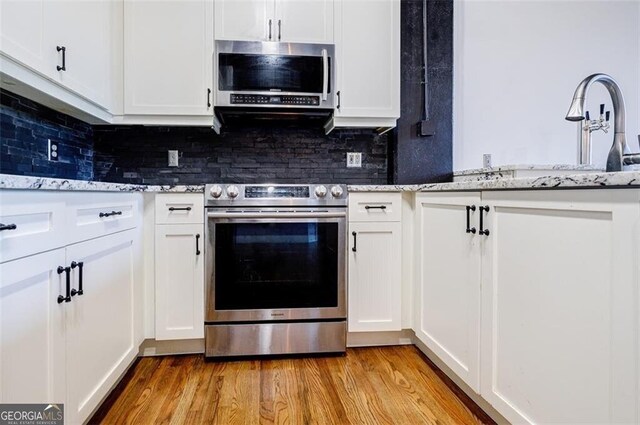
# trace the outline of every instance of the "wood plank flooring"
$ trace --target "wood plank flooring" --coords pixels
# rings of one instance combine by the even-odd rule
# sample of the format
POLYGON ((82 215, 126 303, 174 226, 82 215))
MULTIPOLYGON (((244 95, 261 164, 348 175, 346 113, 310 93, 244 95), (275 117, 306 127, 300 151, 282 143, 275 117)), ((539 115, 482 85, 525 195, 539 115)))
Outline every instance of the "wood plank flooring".
POLYGON ((139 360, 90 421, 94 424, 202 424, 239 425, 262 424, 337 424, 341 425, 382 424, 462 424, 493 423, 490 418, 463 393, 439 370, 413 346, 348 349, 346 356, 247 360, 220 362, 205 362, 202 355, 147 357, 139 360))

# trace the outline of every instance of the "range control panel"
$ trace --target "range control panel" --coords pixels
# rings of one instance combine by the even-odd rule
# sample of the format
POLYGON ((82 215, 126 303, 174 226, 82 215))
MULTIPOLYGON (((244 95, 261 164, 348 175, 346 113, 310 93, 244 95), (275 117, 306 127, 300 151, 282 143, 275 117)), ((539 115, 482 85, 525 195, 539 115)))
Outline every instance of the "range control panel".
POLYGON ((252 105, 257 104, 280 105, 289 105, 312 106, 319 106, 320 102, 320 96, 305 96, 283 95, 267 95, 245 94, 240 94, 232 93, 230 96, 230 104, 241 104, 252 105))

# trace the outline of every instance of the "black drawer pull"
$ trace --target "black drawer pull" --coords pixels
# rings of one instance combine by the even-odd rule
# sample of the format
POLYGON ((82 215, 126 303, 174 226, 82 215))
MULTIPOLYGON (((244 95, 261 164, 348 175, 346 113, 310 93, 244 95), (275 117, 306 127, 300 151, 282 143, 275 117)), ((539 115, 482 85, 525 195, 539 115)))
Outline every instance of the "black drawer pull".
POLYGON ((0 223, 0 231, 9 230, 13 230, 17 229, 17 225, 15 224, 9 224, 7 225, 0 223))
POLYGON ((470 212, 472 211, 476 212, 476 207, 477 206, 474 205, 470 206, 466 206, 466 233, 470 233, 475 234, 476 232, 476 228, 474 227, 470 227, 470 212))
POLYGON ((71 264, 71 269, 75 269, 76 267, 79 269, 78 284, 78 290, 75 289, 75 288, 71 290, 71 296, 79 295, 79 296, 83 295, 83 262, 77 262, 73 261, 71 264))
POLYGON ((483 216, 483 212, 489 212, 490 208, 489 206, 480 206, 479 209, 480 213, 479 224, 480 231, 479 229, 479 235, 483 235, 488 236, 490 235, 490 231, 488 229, 484 229, 483 216))
POLYGON ((191 211, 192 208, 190 207, 169 207, 168 210, 171 211, 191 211))
POLYGON ((357 234, 354 230, 352 233, 353 239, 353 245, 352 250, 353 252, 357 252, 357 234))
POLYGON ((62 66, 59 65, 55 68, 57 68, 57 71, 66 71, 66 47, 62 46, 57 46, 56 49, 58 52, 62 52, 62 66))
POLYGON ((60 266, 56 269, 58 274, 66 273, 66 297, 61 295, 58 296, 57 301, 59 304, 63 302, 70 302, 71 300, 71 293, 70 272, 71 268, 69 267, 64 267, 60 266))
POLYGON ((201 252, 199 248, 199 244, 200 234, 196 234, 195 239, 196 237, 196 256, 198 256, 202 253, 201 252))
POLYGON ((384 205, 374 206, 366 205, 365 208, 367 210, 371 209, 375 209, 386 210, 387 207, 384 205))
POLYGON ((210 108, 212 106, 211 103, 211 90, 209 87, 207 90, 207 108, 210 108))
POLYGON ((122 215, 122 211, 110 211, 112 212, 102 213, 104 212, 99 213, 99 216, 100 218, 113 216, 118 215, 122 215))

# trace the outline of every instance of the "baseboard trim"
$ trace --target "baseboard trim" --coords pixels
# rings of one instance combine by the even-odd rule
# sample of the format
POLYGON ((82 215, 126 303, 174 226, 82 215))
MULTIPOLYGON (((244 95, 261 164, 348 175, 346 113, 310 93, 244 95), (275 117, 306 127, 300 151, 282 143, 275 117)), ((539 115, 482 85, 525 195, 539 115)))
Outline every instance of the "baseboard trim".
POLYGON ((485 400, 463 381, 421 341, 416 337, 412 330, 411 332, 413 335, 412 340, 413 344, 441 371, 463 392, 481 409, 492 419, 500 425, 505 424, 507 425, 511 423, 506 419, 485 400))
POLYGON ((408 345, 413 344, 414 332, 408 329, 399 331, 377 332, 349 332, 347 335, 347 347, 387 346, 394 345, 408 345))
POLYGON ((155 339, 145 339, 140 346, 139 353, 140 357, 172 355, 189 354, 204 354, 205 348, 204 338, 199 339, 171 340, 165 340, 159 341, 155 339))

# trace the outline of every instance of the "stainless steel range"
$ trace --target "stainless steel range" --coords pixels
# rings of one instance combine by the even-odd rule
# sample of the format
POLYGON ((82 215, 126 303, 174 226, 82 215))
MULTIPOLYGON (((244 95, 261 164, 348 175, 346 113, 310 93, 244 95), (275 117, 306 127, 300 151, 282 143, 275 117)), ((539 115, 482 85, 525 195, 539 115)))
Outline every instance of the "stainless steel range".
POLYGON ((346 348, 346 231, 347 193, 344 185, 213 185, 206 185, 206 212, 207 216, 205 341, 207 357, 223 357, 253 355, 344 352, 346 348))

